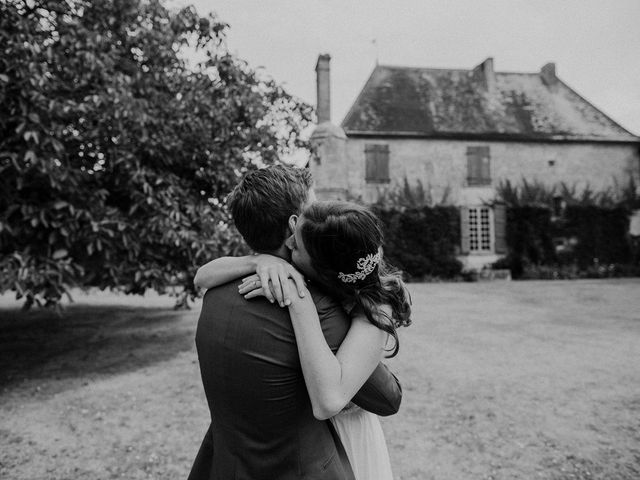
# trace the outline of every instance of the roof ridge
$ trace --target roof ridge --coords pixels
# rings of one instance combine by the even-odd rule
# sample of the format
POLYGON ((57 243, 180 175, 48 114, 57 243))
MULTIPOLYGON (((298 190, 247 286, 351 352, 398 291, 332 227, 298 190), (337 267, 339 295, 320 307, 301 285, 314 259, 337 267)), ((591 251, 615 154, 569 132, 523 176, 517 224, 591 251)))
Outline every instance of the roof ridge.
MULTIPOLYGON (((455 68, 435 67, 429 67, 407 66, 399 65, 379 64, 377 67, 392 69, 421 70, 428 70, 460 72, 473 72, 474 69, 455 68)), ((540 72, 526 72, 504 71, 495 71, 494 74, 519 75, 536 76, 540 76, 540 72)))
POLYGON ((503 71, 496 71, 495 74, 517 75, 525 75, 538 76, 538 77, 542 74, 538 71, 539 72, 523 72, 503 71))
POLYGON ((420 70, 427 70, 450 71, 456 71, 471 72, 472 70, 461 68, 456 68, 434 67, 424 67, 412 66, 392 65, 386 64, 384 65, 380 64, 376 66, 378 67, 392 69, 420 70))

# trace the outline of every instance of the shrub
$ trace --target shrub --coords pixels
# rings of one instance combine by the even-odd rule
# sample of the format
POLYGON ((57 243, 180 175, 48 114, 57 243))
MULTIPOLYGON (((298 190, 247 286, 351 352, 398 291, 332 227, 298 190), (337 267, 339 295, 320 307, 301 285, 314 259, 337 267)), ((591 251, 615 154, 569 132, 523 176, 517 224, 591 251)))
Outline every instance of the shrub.
POLYGON ((494 264, 494 268, 510 268, 513 278, 600 278, 610 276, 625 276, 637 274, 639 262, 637 250, 628 234, 630 210, 637 205, 634 183, 632 179, 626 187, 596 193, 588 187, 580 192, 573 186, 561 184, 557 187, 550 188, 540 183, 523 181, 520 187, 504 181, 498 188, 501 199, 507 203, 507 242, 510 254, 494 264))
POLYGON ((384 208, 377 205, 372 208, 382 221, 385 234, 385 255, 389 262, 405 272, 409 279, 440 278, 454 278, 460 274, 462 267, 456 256, 460 239, 459 226, 459 212, 457 208, 441 206, 432 207, 396 208, 384 208))

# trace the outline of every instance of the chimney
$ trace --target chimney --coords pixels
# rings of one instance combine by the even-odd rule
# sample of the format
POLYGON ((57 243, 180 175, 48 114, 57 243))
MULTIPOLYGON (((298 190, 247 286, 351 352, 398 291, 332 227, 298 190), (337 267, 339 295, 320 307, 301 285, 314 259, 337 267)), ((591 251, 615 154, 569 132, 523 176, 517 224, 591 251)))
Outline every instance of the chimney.
POLYGON ((491 92, 495 90, 496 84, 496 79, 494 69, 493 57, 489 57, 480 64, 474 68, 474 75, 483 82, 487 90, 487 91, 491 92))
POLYGON ((556 74, 556 68, 555 63, 551 62, 546 64, 541 68, 540 73, 542 79, 544 83, 548 86, 552 86, 556 84, 558 80, 556 74))
POLYGON ((317 75, 317 120, 318 124, 326 122, 330 122, 330 62, 331 58, 329 54, 323 54, 319 55, 315 70, 317 75))

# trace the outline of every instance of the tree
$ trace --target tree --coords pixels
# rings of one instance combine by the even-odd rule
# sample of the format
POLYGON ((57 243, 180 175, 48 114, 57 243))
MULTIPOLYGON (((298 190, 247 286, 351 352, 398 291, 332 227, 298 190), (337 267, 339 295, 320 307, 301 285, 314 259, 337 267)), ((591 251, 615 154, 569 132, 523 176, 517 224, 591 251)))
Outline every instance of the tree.
POLYGON ((191 280, 197 266, 218 255, 237 252, 243 246, 236 232, 230 228, 224 198, 244 171, 277 161, 280 155, 306 146, 299 133, 312 119, 312 109, 226 51, 225 32, 228 27, 213 14, 202 18, 192 6, 173 12, 155 0, 108 0, 24 1, 0 0, 0 292, 13 291, 31 303, 56 305, 71 285, 121 288, 128 293, 142 293, 150 287, 162 293, 169 285, 184 285, 186 293, 194 294, 191 280), (203 61, 193 66, 185 52, 194 47, 203 61))

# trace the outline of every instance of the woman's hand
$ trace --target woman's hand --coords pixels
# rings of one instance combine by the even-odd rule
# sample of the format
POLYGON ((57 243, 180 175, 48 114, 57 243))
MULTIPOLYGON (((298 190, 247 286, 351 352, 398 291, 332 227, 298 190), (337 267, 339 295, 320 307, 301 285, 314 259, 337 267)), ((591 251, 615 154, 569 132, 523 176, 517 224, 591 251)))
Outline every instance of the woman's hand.
MULTIPOLYGON (((257 274, 255 274, 243 279, 243 283, 239 287, 239 293, 244 296, 247 300, 258 297, 267 297, 265 289, 260 279, 257 274)), ((298 292, 298 296, 293 296, 289 304, 299 301, 304 298, 311 298, 307 296, 308 292, 306 286, 303 286, 302 291, 290 277, 286 282, 285 286, 290 290, 298 292)), ((270 284, 271 295, 274 296, 273 285, 270 284)))
POLYGON ((266 297, 266 294, 259 277, 256 273, 251 276, 244 278, 242 283, 238 287, 239 293, 247 299, 255 298, 261 296, 266 297))
POLYGON ((253 298, 256 296, 263 295, 271 302, 277 301, 281 307, 290 305, 293 296, 297 294, 301 298, 305 296, 306 288, 304 277, 289 263, 281 258, 266 254, 260 254, 255 257, 257 279, 252 276, 245 278, 239 288, 241 294, 245 294, 252 290, 258 289, 262 289, 262 292, 245 298, 253 298))
POLYGON ((276 299, 281 306, 289 305, 292 297, 297 290, 299 296, 304 296, 304 277, 290 264, 285 260, 275 256, 263 254, 238 257, 222 257, 215 259, 200 267, 194 279, 194 285, 198 288, 206 289, 215 287, 256 272, 262 284, 271 287, 263 294, 272 302, 276 299), (291 289, 285 281, 289 278, 293 279, 295 286, 291 289))

